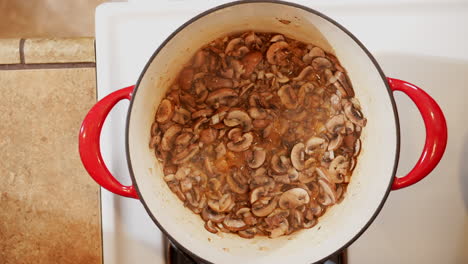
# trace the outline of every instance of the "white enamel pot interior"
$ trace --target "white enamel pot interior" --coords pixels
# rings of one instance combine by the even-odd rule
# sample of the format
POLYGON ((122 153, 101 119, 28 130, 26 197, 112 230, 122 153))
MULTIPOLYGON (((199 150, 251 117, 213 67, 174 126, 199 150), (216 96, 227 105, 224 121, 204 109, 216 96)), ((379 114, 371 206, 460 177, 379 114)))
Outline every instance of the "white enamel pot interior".
POLYGON ((350 244, 365 230, 379 212, 389 192, 398 159, 399 133, 394 103, 381 70, 367 50, 345 29, 327 17, 308 8, 285 2, 248 1, 227 4, 205 12, 183 25, 164 42, 150 59, 137 84, 129 110, 127 124, 127 156, 133 181, 142 202, 151 217, 161 230, 179 247, 196 257, 212 263, 313 263, 321 260, 350 244), (201 46, 219 37, 246 30, 281 33, 291 38, 318 45, 337 56, 347 71, 368 122, 362 133, 362 150, 344 200, 327 211, 314 228, 297 232, 291 235, 273 239, 262 237, 247 239, 225 233, 213 234, 206 231, 202 219, 183 206, 182 202, 172 193, 163 179, 162 167, 156 159, 153 150, 149 149, 150 129, 158 104, 182 67, 201 46), (279 19, 291 22, 283 24, 279 19))

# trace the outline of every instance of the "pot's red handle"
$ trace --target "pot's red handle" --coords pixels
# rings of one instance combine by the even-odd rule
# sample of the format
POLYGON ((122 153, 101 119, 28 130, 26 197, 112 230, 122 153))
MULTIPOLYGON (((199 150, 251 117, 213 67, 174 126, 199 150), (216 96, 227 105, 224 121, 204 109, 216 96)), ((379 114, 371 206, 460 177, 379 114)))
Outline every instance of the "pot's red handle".
POLYGON ((399 178, 395 178, 392 186, 392 190, 400 189, 414 184, 421 180, 425 177, 434 169, 441 159, 445 150, 447 142, 447 127, 445 118, 442 111, 434 99, 421 89, 413 84, 400 80, 391 78, 387 78, 392 91, 400 91, 406 94, 416 105, 421 114, 424 121, 426 132, 426 139, 422 154, 414 167, 406 176, 399 178))
POLYGON ((94 180, 100 185, 106 189, 116 194, 127 197, 138 199, 138 196, 134 186, 125 186, 118 182, 108 169, 105 164, 100 151, 100 136, 105 119, 113 107, 120 101, 124 99, 131 99, 134 86, 130 86, 116 91, 110 94, 95 104, 87 114, 82 124, 79 135, 79 151, 82 162, 87 171, 94 180))

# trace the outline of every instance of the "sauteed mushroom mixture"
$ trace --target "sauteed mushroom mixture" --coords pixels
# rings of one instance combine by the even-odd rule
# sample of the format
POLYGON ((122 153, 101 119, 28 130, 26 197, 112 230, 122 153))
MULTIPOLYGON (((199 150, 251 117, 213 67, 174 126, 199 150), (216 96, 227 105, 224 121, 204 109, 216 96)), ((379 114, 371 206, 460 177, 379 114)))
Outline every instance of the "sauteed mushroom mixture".
POLYGON ((205 228, 211 233, 224 232, 236 233, 243 238, 252 238, 256 235, 264 235, 274 238, 316 225, 318 219, 327 209, 342 199, 356 163, 356 158, 360 151, 360 133, 366 122, 345 70, 336 58, 319 47, 272 33, 246 32, 214 40, 198 51, 182 71, 159 105, 151 131, 150 147, 155 149, 156 158, 164 165, 164 179, 170 188, 189 209, 200 215, 205 222, 205 228))

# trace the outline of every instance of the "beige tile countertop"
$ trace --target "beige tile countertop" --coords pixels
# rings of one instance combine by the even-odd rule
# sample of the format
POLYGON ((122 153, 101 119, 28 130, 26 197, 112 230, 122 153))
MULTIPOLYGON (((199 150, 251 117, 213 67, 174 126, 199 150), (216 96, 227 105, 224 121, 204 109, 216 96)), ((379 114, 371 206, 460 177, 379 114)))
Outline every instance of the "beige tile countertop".
POLYGON ((0 263, 5 264, 36 263, 56 263, 93 264, 102 263, 99 188, 88 175, 81 164, 78 153, 78 134, 81 121, 95 101, 96 95, 94 48, 94 40, 90 37, 76 39, 0 39, 0 90, 2 94, 0 106, 0 207, 0 263))

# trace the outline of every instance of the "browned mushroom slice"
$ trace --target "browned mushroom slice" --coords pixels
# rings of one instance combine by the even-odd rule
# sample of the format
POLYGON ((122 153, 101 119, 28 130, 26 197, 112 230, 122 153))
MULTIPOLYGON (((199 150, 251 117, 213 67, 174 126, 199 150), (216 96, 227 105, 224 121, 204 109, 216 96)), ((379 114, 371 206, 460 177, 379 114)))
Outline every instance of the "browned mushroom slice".
POLYGON ((235 204, 231 194, 230 193, 226 193, 218 200, 211 200, 213 199, 208 200, 208 206, 213 210, 217 212, 225 212, 230 211, 235 204))
POLYGON ((167 99, 163 99, 160 104, 156 114, 156 121, 160 123, 165 123, 172 119, 174 112, 174 106, 171 101, 167 99))
POLYGON ((186 178, 180 181, 180 187, 183 193, 184 191, 184 193, 190 190, 191 188, 192 190, 192 180, 190 178, 186 178))
POLYGON ((336 183, 342 183, 344 180, 344 176, 348 174, 350 165, 349 161, 343 156, 339 156, 335 157, 335 158, 330 164, 329 172, 332 177, 333 182, 336 183))
POLYGON ((225 214, 215 212, 208 207, 206 207, 202 210, 201 215, 202 219, 205 221, 211 221, 215 223, 219 223, 223 222, 224 218, 225 218, 225 214))
POLYGON ((152 150, 153 149, 161 142, 161 136, 159 135, 155 135, 153 136, 152 136, 150 141, 149 146, 152 150))
POLYGON ((328 69, 332 68, 333 65, 332 65, 331 61, 326 58, 322 57, 318 57, 314 59, 313 59, 311 64, 314 69, 317 70, 321 70, 328 69))
POLYGON ((356 156, 354 157, 358 156, 361 150, 361 140, 359 139, 358 138, 355 142, 354 148, 354 152, 353 156, 356 156))
POLYGON ((328 145, 328 151, 335 150, 339 148, 342 145, 343 141, 343 136, 340 134, 338 134, 338 135, 331 139, 329 144, 328 145))
POLYGON ((254 238, 257 232, 257 230, 254 226, 253 228, 247 228, 249 229, 239 231, 238 234, 240 237, 248 239, 254 238))
POLYGON ((288 177, 291 182, 294 181, 295 181, 299 179, 299 172, 294 168, 289 168, 287 174, 288 177))
POLYGON ((234 51, 236 46, 240 44, 244 41, 242 38, 233 38, 235 39, 230 40, 226 46, 225 50, 225 54, 229 54, 233 52, 234 51))
POLYGON ((215 149, 216 154, 216 158, 219 159, 225 155, 226 153, 226 148, 224 143, 222 141, 215 149))
POLYGON ((177 170, 175 174, 175 178, 180 181, 186 178, 187 176, 191 171, 191 169, 187 167, 181 166, 177 169, 177 170))
POLYGON ((305 204, 309 203, 310 198, 306 190, 305 190, 301 188, 294 188, 287 191, 282 194, 279 200, 279 204, 280 208, 285 209, 293 209, 305 204))
POLYGON ((206 86, 211 90, 213 90, 221 88, 229 88, 233 87, 233 83, 231 79, 228 79, 215 76, 211 76, 211 77, 205 79, 206 83, 206 86))
POLYGON ((305 220, 303 223, 302 227, 306 229, 309 229, 313 227, 317 224, 318 221, 315 219, 311 219, 313 220, 305 220))
POLYGON ((325 57, 325 53, 322 48, 315 46, 317 47, 313 47, 308 54, 309 54, 309 56, 313 58, 318 57, 325 57))
POLYGON ((194 70, 191 68, 184 68, 181 72, 179 76, 179 83, 180 87, 184 90, 189 90, 191 87, 193 79, 194 74, 194 70))
POLYGON ((251 118, 256 119, 266 119, 268 116, 268 114, 266 110, 262 108, 253 107, 249 109, 248 112, 251 118))
POLYGON ((249 78, 257 66, 261 61, 263 57, 261 52, 255 51, 256 52, 251 52, 244 56, 241 61, 242 64, 244 69, 244 73, 242 75, 243 78, 249 78))
POLYGON ((308 218, 306 213, 306 218, 310 220, 311 220, 315 217, 320 217, 324 212, 324 211, 321 205, 315 200, 311 200, 309 203, 309 209, 308 209, 312 215, 310 218, 310 215, 308 218))
POLYGON ((271 159, 271 168, 277 173, 282 174, 286 173, 289 167, 289 162, 285 156, 285 158, 281 158, 281 156, 277 154, 275 154, 271 159))
POLYGON ((277 53, 284 49, 288 48, 289 46, 288 42, 280 41, 272 44, 267 51, 266 56, 268 63, 274 65, 278 64, 277 59, 277 53))
POLYGON ((337 133, 341 133, 345 131, 345 126, 344 128, 345 122, 345 117, 341 114, 339 115, 334 116, 328 120, 325 126, 329 132, 334 134, 337 133))
POLYGON ((305 145, 303 143, 299 143, 295 145, 294 146, 291 151, 291 162, 295 169, 299 170, 300 171, 304 169, 304 165, 305 153, 304 154, 305 149, 305 145))
POLYGON ((183 125, 187 123, 191 118, 191 113, 187 110, 182 107, 176 107, 175 110, 172 120, 173 121, 176 123, 183 125))
POLYGON ((322 205, 327 206, 331 205, 336 203, 337 199, 336 198, 336 192, 334 186, 327 181, 321 178, 318 181, 318 182, 322 190, 321 195, 318 200, 322 205))
POLYGON ((232 191, 239 194, 243 194, 247 192, 248 190, 248 185, 247 181, 243 176, 240 171, 236 169, 232 169, 230 174, 226 175, 226 180, 229 186, 232 191))
POLYGON ((217 227, 213 222, 209 220, 209 222, 208 220, 205 224, 205 229, 210 232, 213 233, 217 233, 218 231, 217 227))
POLYGON ((284 36, 280 34, 273 36, 270 40, 270 42, 272 42, 285 41, 284 36))
POLYGON ((193 136, 191 133, 185 132, 180 134, 175 138, 174 145, 175 143, 175 145, 184 147, 188 145, 190 142, 193 136))
POLYGON ((206 144, 207 144, 211 143, 215 141, 218 135, 218 130, 212 128, 208 128, 203 130, 200 132, 200 141, 206 144))
POLYGON ((315 180, 316 179, 315 168, 313 167, 310 168, 305 170, 300 173, 299 174, 298 180, 302 183, 307 184, 315 180))
POLYGON ((260 38, 253 32, 250 32, 245 38, 245 44, 249 46, 256 45, 260 45, 262 42, 260 38))
POLYGON ((259 187, 254 189, 253 189, 250 195, 250 203, 252 204, 254 203, 262 197, 266 195, 267 192, 265 188, 263 187, 259 187))
POLYGON ((334 75, 334 76, 340 83, 346 92, 346 95, 350 97, 353 97, 354 95, 354 91, 351 86, 349 82, 349 81, 344 73, 340 71, 336 71, 334 75))
POLYGON ((256 147, 250 152, 246 152, 247 163, 249 167, 254 169, 258 168, 263 165, 264 162, 266 158, 266 151, 262 148, 256 147))
POLYGON ((237 110, 232 110, 228 112, 228 113, 224 119, 224 124, 227 126, 232 127, 240 125, 243 129, 244 132, 247 132, 251 130, 252 126, 252 121, 250 117, 245 111, 235 109, 237 110))
POLYGON ((227 133, 228 139, 234 142, 238 142, 242 140, 242 134, 243 136, 242 129, 238 127, 234 127, 236 128, 233 128, 227 133))
POLYGON ((227 88, 221 88, 214 91, 209 94, 206 100, 206 104, 213 105, 217 104, 231 106, 229 107, 236 105, 238 102, 238 94, 234 90, 227 88))
POLYGON ((276 207, 278 202, 278 198, 268 197, 263 197, 252 204, 252 212, 255 216, 260 217, 264 217, 270 214, 276 207))
POLYGON ((242 136, 242 140, 241 140, 237 142, 228 142, 226 146, 227 146, 228 149, 234 152, 241 152, 247 150, 251 145, 253 141, 253 136, 251 132, 247 133, 246 133, 242 136))
POLYGON ((283 235, 288 231, 289 227, 288 221, 285 219, 284 221, 280 223, 280 225, 276 228, 270 231, 270 233, 269 237, 271 238, 275 238, 283 235))
POLYGON ((278 91, 277 93, 280 99, 282 104, 288 109, 296 109, 298 105, 297 100, 298 99, 296 94, 293 88, 289 85, 283 85, 278 91))
POLYGON ((161 148, 163 151, 167 151, 171 150, 173 143, 176 137, 180 132, 182 129, 182 127, 181 126, 177 124, 173 124, 164 134, 162 139, 161 140, 161 148))
POLYGON ((298 229, 302 227, 304 222, 303 216, 302 212, 296 209, 292 210, 289 216, 289 222, 290 226, 294 229, 298 229))
POLYGON ((187 148, 173 156, 172 162, 175 164, 179 164, 184 163, 188 161, 192 158, 198 153, 200 149, 198 145, 196 144, 192 144, 187 148))
POLYGON ((322 178, 329 182, 332 182, 333 180, 332 176, 328 170, 322 167, 317 167, 316 169, 317 175, 318 173, 319 178, 322 178))
POLYGON ((175 178, 175 174, 169 174, 165 176, 164 175, 164 180, 167 182, 171 182, 176 180, 175 178))
POLYGON ((366 125, 367 121, 367 119, 363 117, 362 113, 354 107, 352 103, 348 101, 345 101, 343 105, 344 111, 345 114, 348 119, 356 125, 360 127, 364 127, 366 125))
POLYGON ((252 124, 254 129, 258 130, 263 129, 267 127, 271 124, 271 122, 270 120, 260 119, 256 119, 254 120, 253 120, 252 124))
POLYGON ((304 67, 297 77, 294 77, 293 80, 296 81, 301 81, 307 78, 309 74, 310 74, 315 71, 314 70, 312 66, 308 66, 304 67))
POLYGON ((324 144, 326 143, 325 139, 319 137, 313 136, 306 141, 305 149, 305 153, 309 155, 311 155, 316 149, 320 147, 324 144))
POLYGON ((232 215, 228 215, 224 220, 223 223, 224 227, 231 231, 236 232, 248 228, 247 224, 241 219, 236 219, 231 216, 232 215))
POLYGON ((192 64, 194 68, 198 68, 202 66, 205 62, 206 60, 207 52, 203 51, 204 50, 199 50, 195 55, 193 59, 193 64, 192 64))

